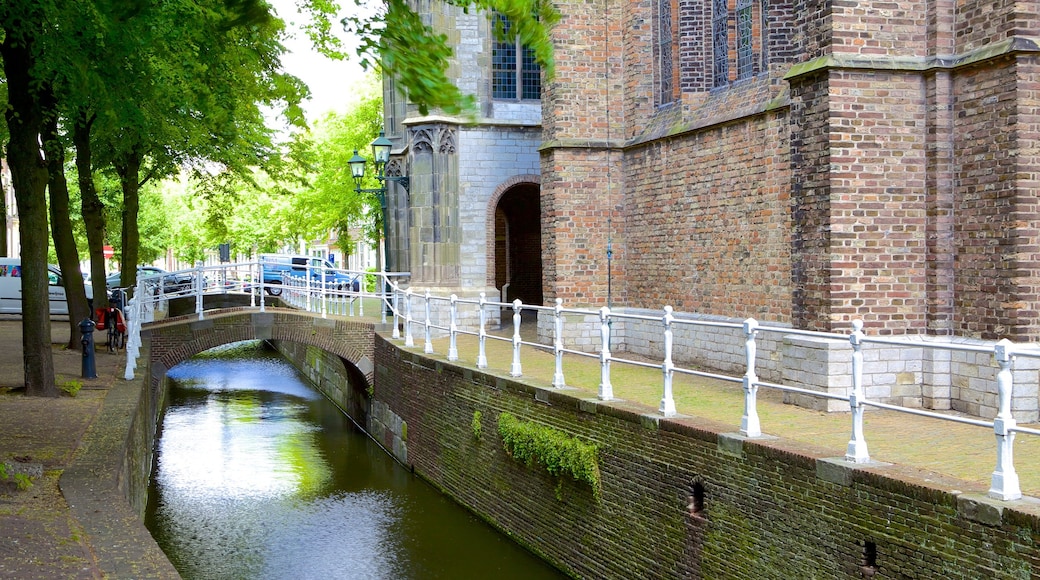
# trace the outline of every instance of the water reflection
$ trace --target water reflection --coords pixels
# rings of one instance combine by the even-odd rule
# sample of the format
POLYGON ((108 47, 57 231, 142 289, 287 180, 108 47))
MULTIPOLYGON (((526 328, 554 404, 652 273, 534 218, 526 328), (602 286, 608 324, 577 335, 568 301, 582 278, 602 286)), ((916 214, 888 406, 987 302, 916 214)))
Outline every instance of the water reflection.
POLYGON ((158 447, 147 518, 149 529, 185 578, 483 578, 559 578, 563 576, 407 472, 360 432, 338 409, 310 388, 286 361, 270 353, 252 350, 233 359, 197 358, 173 368, 168 374, 172 382, 158 447))

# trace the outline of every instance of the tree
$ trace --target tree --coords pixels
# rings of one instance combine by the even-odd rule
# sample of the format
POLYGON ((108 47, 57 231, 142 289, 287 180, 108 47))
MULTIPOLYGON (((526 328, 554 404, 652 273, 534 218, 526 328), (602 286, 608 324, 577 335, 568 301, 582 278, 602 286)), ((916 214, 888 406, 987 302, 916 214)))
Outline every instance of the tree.
POLYGON ((64 275, 64 279, 68 308, 69 339, 65 346, 72 350, 81 350, 78 328, 79 322, 93 317, 86 297, 83 278, 80 274, 79 256, 73 232, 70 214, 69 190, 64 171, 66 147, 58 128, 57 104, 52 91, 44 89, 41 94, 43 106, 48 113, 44 120, 42 138, 46 159, 48 173, 49 209, 52 236, 59 266, 64 275))
MULTIPOLYGON (((312 150, 313 168, 308 178, 308 187, 301 188, 292 199, 300 234, 309 237, 323 236, 332 231, 336 231, 340 239, 349 240, 351 229, 370 223, 366 235, 376 242, 381 231, 378 224, 372 224, 364 218, 374 215, 381 219, 380 206, 372 193, 357 193, 349 170, 348 161, 356 151, 367 151, 373 137, 383 126, 381 95, 378 90, 379 80, 377 75, 369 74, 360 100, 343 115, 331 114, 319 122, 314 132, 312 150)), ((367 188, 376 187, 375 181, 369 174, 367 188)))
POLYGON ((23 350, 26 393, 30 395, 56 397, 59 393, 54 381, 48 293, 47 249, 48 245, 46 195, 47 169, 39 147, 39 140, 43 127, 43 113, 39 105, 38 85, 33 78, 40 38, 47 33, 45 11, 48 6, 33 0, 12 1, 0 5, 0 23, 3 35, 0 47, 8 89, 8 107, 5 112, 9 138, 7 149, 15 192, 22 249, 23 333, 23 350))

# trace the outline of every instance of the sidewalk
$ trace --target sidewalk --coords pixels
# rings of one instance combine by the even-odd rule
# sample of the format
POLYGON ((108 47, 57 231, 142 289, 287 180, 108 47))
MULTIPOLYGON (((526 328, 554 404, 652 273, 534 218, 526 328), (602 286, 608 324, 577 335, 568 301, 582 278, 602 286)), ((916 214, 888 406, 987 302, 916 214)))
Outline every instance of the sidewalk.
POLYGON ((57 385, 77 380, 83 385, 75 397, 43 398, 23 397, 24 381, 20 317, 0 316, 0 462, 13 463, 33 477, 31 487, 20 491, 10 480, 0 483, 0 578, 87 578, 126 577, 118 571, 151 570, 168 577, 172 569, 161 555, 156 556, 154 542, 139 535, 144 529, 119 491, 110 465, 86 465, 75 471, 86 476, 61 477, 84 455, 82 451, 106 426, 96 419, 103 413, 108 395, 121 387, 137 387, 123 379, 126 353, 114 354, 99 345, 96 355, 97 379, 81 379, 82 353, 64 349, 70 332, 66 320, 52 320, 53 357, 57 385))

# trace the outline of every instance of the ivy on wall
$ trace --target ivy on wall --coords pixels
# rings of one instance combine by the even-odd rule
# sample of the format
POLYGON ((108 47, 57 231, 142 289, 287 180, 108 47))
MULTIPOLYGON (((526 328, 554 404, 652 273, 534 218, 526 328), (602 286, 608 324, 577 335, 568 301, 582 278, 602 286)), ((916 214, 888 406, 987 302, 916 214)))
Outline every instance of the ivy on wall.
POLYGON ((600 473, 598 465, 598 447, 594 444, 585 442, 550 427, 529 421, 521 421, 509 413, 500 413, 498 421, 498 429, 505 449, 510 456, 530 467, 538 463, 554 476, 568 475, 577 481, 588 484, 598 499, 600 488, 600 473))

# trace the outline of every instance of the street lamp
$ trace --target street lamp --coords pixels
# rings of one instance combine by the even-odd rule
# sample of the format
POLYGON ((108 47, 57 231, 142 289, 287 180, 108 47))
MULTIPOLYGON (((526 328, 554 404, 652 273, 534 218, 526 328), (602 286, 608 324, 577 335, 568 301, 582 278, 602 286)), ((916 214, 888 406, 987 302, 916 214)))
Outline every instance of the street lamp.
POLYGON ((376 177, 380 184, 378 188, 363 189, 361 186, 365 171, 366 159, 358 154, 357 149, 348 163, 357 193, 375 193, 379 202, 382 213, 383 222, 384 262, 385 271, 392 271, 388 239, 388 224, 387 189, 386 182, 393 181, 398 183, 407 190, 409 186, 409 178, 405 176, 386 176, 385 171, 393 144, 381 130, 378 137, 371 144, 376 170, 376 177))

